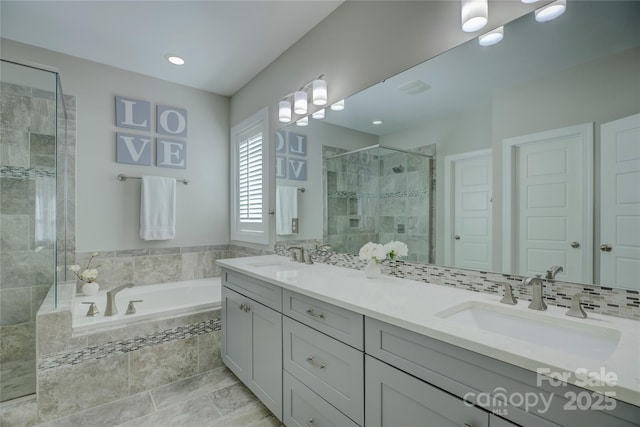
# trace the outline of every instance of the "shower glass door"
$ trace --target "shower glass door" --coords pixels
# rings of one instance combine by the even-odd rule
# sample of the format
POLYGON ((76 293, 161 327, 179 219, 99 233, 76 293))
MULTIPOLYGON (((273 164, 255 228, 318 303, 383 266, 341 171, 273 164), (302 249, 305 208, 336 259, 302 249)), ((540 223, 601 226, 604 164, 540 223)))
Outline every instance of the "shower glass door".
POLYGON ((64 227, 58 230, 57 196, 65 191, 64 173, 58 181, 58 166, 65 166, 66 116, 57 73, 2 60, 0 64, 0 91, 1 109, 0 132, 0 402, 35 393, 35 315, 49 291, 55 292, 57 255, 65 256, 64 239, 61 247, 57 248, 58 232, 64 233, 64 227))

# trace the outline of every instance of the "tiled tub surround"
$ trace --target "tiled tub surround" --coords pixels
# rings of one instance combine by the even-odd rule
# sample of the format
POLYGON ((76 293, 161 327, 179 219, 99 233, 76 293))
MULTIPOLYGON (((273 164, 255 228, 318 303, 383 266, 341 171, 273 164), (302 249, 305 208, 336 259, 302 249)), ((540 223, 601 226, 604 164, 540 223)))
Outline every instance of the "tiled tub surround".
MULTIPOLYGON (((386 260, 382 262, 382 273, 386 275, 413 280, 427 284, 432 284, 463 289, 475 292, 499 295, 503 293, 502 283, 508 283, 512 285, 516 297, 523 300, 531 300, 532 289, 522 285, 523 276, 485 272, 430 265, 412 263, 399 260, 394 261, 386 260)), ((584 293, 583 305, 588 311, 617 317, 640 320, 640 295, 639 291, 555 281, 545 281, 544 298, 547 304, 569 308, 572 296, 578 293, 584 293)), ((365 268, 367 263, 359 259, 357 255, 345 254, 332 252, 315 254, 315 249, 310 249, 314 262, 361 270, 365 268)), ((283 242, 275 247, 275 253, 282 256, 291 256, 285 248, 293 245, 306 244, 306 248, 315 248, 316 241, 292 241, 283 242)))
MULTIPOLYGON (((64 96, 67 113, 67 145, 63 144, 63 139, 56 143, 56 122, 55 93, 3 82, 0 86, 1 119, 0 126, 0 303, 0 402, 35 392, 35 315, 53 281, 53 259, 55 255, 53 242, 46 242, 36 226, 35 207, 36 197, 52 197, 57 188, 57 223, 59 258, 63 255, 72 260, 72 252, 75 245, 75 214, 72 203, 75 196, 75 96, 64 96), (58 184, 56 188, 56 146, 58 165, 58 184), (66 206, 66 218, 62 213, 66 206)), ((61 114, 59 110, 58 117, 60 124, 61 114)))
MULTIPOLYGON (((206 278, 220 276, 220 269, 214 261, 220 259, 267 254, 272 252, 251 249, 239 246, 225 244, 223 245, 141 249, 110 251, 97 251, 100 255, 94 259, 94 264, 101 264, 97 281, 100 285, 100 290, 109 290, 126 283, 133 283, 137 286, 206 278)), ((85 266, 91 256, 91 252, 76 254, 77 264, 85 266)))
POLYGON ((48 421, 130 396, 222 366, 220 355, 220 308, 202 312, 128 324, 114 329, 74 336, 72 329, 72 311, 75 283, 70 282, 59 287, 58 309, 54 311, 51 292, 48 296, 37 315, 37 409, 39 422, 48 421))
POLYGON ((566 375, 566 382, 596 392, 613 392, 621 407, 625 407, 623 402, 640 407, 640 374, 637 363, 640 349, 639 321, 591 313, 588 319, 576 319, 565 316, 566 309, 550 305, 547 311, 541 312, 528 309, 526 301, 521 300, 514 306, 499 304, 500 296, 441 286, 426 285, 415 281, 386 276, 374 280, 366 278, 362 271, 323 264, 307 265, 284 260, 279 255, 222 260, 218 263, 223 267, 365 316, 487 357, 519 367, 534 373, 540 368, 547 368, 554 373, 566 375), (583 351, 579 353, 550 342, 548 346, 537 342, 534 337, 505 335, 486 331, 445 318, 453 310, 468 307, 471 303, 537 322, 562 325, 586 333, 605 333, 602 328, 612 329, 606 336, 616 340, 614 346, 605 353, 583 351), (587 383, 579 378, 579 369, 584 369, 596 377, 615 372, 617 380, 607 380, 607 385, 603 387, 592 381, 587 383))

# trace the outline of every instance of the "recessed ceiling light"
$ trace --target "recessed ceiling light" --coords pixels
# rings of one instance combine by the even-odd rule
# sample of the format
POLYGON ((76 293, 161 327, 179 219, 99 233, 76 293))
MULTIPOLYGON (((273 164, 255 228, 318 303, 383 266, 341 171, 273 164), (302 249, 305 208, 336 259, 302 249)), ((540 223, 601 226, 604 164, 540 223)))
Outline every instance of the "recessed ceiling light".
POLYGON ((165 57, 169 62, 175 65, 182 65, 185 63, 184 59, 174 54, 166 54, 165 57))
POLYGON ((432 88, 427 84, 420 80, 414 80, 403 83, 397 89, 409 95, 415 95, 423 92, 432 88))
POLYGON ((375 125, 379 125, 383 123, 383 120, 375 120, 371 122, 373 123, 371 124, 375 125))

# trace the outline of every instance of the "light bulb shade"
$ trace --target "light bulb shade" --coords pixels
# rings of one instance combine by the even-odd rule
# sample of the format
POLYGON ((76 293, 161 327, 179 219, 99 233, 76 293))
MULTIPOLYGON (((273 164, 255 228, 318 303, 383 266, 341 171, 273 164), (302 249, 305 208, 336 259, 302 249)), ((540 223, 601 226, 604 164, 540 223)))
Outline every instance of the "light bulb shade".
POLYGON ((504 27, 502 26, 495 29, 480 36, 478 38, 480 46, 490 46, 496 44, 501 41, 504 37, 504 27))
POLYGON ((301 127, 308 126, 309 122, 309 120, 308 116, 306 116, 296 121, 296 125, 301 127))
POLYGON ((535 11, 535 20, 538 22, 546 22, 554 19, 558 17, 564 13, 566 9, 566 0, 557 0, 551 3, 550 3, 535 11))
POLYGON ((338 101, 330 106, 331 110, 336 111, 340 111, 344 109, 345 107, 345 100, 343 99, 339 101, 338 101))
POLYGON ((488 0, 461 0, 461 10, 462 30, 466 32, 474 32, 483 28, 488 23, 488 0))
POLYGON ((324 108, 312 113, 312 118, 315 119, 324 119, 325 117, 325 110, 324 108))
POLYGON ((317 79, 312 82, 312 96, 313 104, 320 106, 327 104, 327 82, 321 79, 317 79))
POLYGON ((304 91, 296 91, 294 94, 294 106, 293 111, 297 114, 307 114, 307 93, 304 91))
POLYGON ((287 123, 291 121, 292 116, 291 105, 290 101, 286 100, 282 100, 279 104, 279 121, 285 123, 287 123))

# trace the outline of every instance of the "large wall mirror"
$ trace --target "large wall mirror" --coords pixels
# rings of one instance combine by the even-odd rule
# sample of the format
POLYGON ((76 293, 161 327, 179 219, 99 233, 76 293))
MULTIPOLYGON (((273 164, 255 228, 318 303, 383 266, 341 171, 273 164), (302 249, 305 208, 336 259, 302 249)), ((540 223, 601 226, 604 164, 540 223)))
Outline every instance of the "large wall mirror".
POLYGON ((408 261, 524 275, 543 274, 554 265, 563 267, 555 276, 558 280, 640 290, 640 25, 640 1, 571 1, 563 15, 551 22, 537 23, 531 13, 504 26, 504 39, 494 46, 481 46, 475 39, 348 98, 342 111, 327 110, 324 119, 310 119, 307 127, 291 125, 277 131, 277 186, 280 197, 277 240, 312 240, 331 245, 336 252, 357 253, 361 245, 369 241, 401 240, 409 245, 408 261), (285 194, 296 194, 295 209, 285 194), (291 217, 299 218, 293 227, 291 217))

